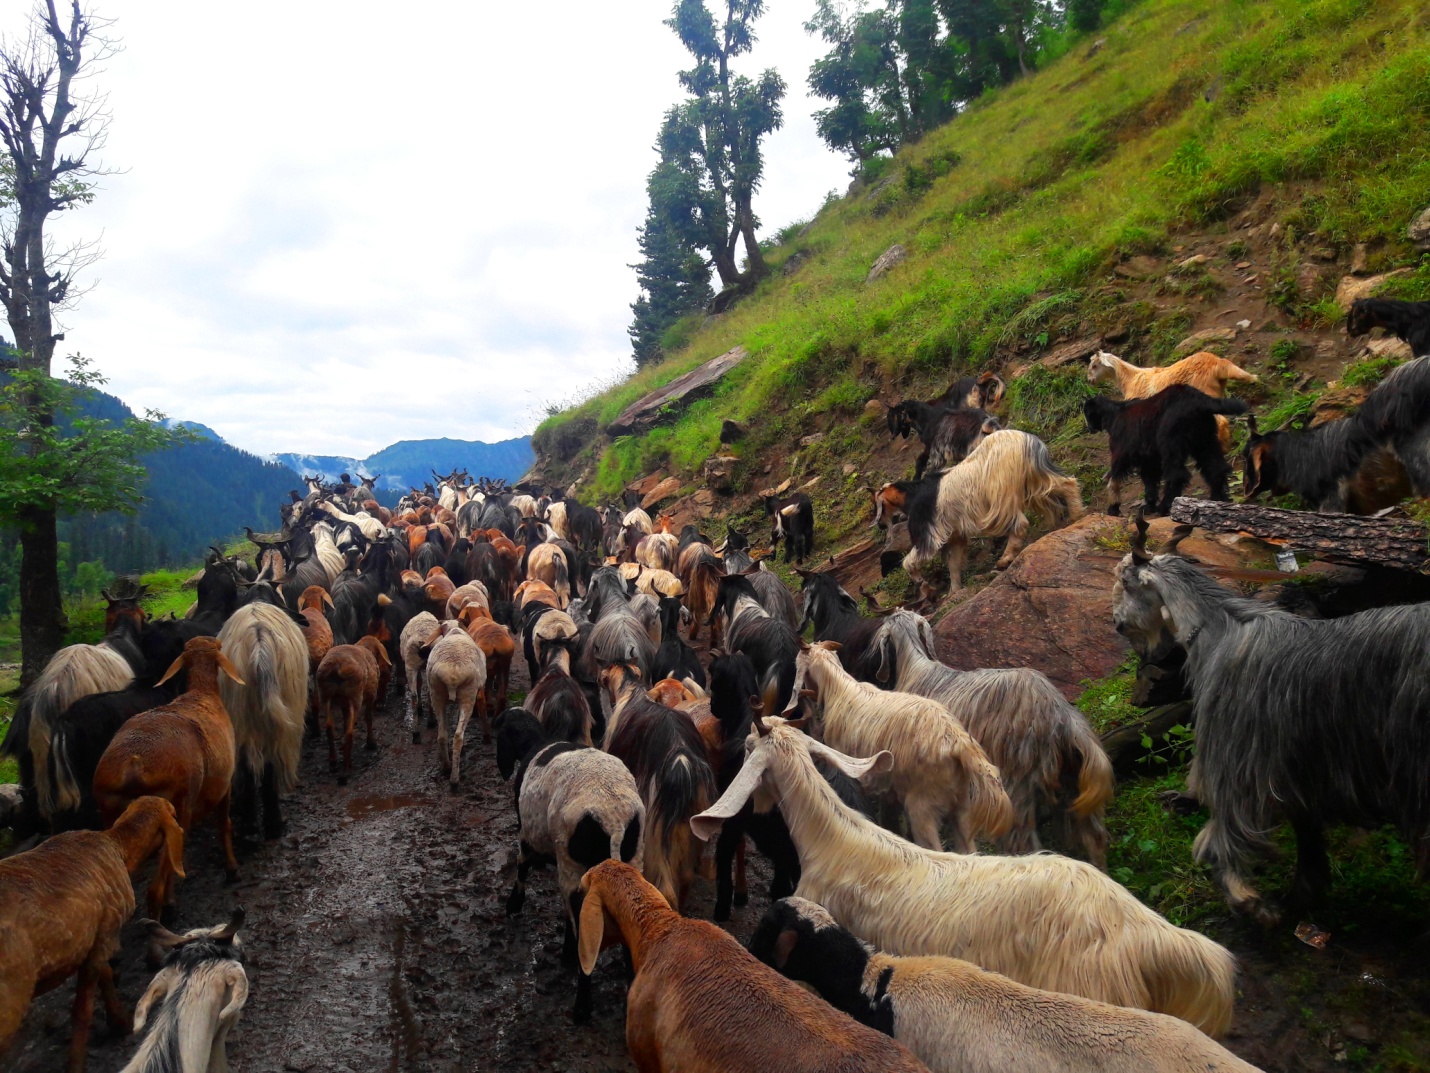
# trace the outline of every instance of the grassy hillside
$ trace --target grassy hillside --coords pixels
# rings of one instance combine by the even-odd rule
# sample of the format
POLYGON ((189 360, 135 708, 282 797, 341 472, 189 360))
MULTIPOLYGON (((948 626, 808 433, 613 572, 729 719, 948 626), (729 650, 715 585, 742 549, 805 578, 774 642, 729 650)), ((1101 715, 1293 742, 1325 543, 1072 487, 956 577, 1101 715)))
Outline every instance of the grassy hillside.
MULTIPOLYGON (((827 432, 813 454, 856 463, 875 449, 880 431, 872 415, 857 421, 868 398, 914 394, 975 368, 1018 370, 1065 339, 1105 334, 1130 361, 1163 362, 1225 283, 1196 269, 1141 287, 1113 271, 1136 255, 1171 256, 1186 234, 1228 236, 1247 207, 1280 226, 1263 240, 1259 282, 1280 331, 1328 329, 1335 323, 1334 276, 1304 287, 1295 270, 1304 258, 1347 262, 1356 243, 1368 244, 1370 270, 1420 264, 1404 236, 1406 225, 1430 200, 1430 10, 1413 0, 1147 0, 1102 32, 1100 48, 1089 37, 1042 72, 978 101, 957 119, 891 160, 876 178, 825 205, 807 226, 787 229, 768 257, 776 270, 755 295, 724 315, 681 323, 667 342, 687 340, 666 363, 541 424, 533 441, 551 476, 580 480, 583 498, 602 498, 657 467, 691 478, 715 448, 722 418, 750 422, 746 462, 784 459, 804 433, 827 432), (599 431, 635 398, 739 343, 753 355, 706 400, 646 435, 610 441, 599 431), (896 242, 908 250, 906 262, 872 284, 864 281, 873 260, 896 242)), ((1078 431, 1068 420, 1086 390, 1077 371, 1054 373, 1037 368, 1011 385, 1008 418, 1065 448, 1078 431)), ((1404 297, 1430 297, 1430 265, 1394 283, 1404 297)), ((1261 403, 1304 409, 1288 375, 1261 403)), ((1260 354, 1236 359, 1286 362, 1295 352, 1263 337, 1260 354)), ((1232 241, 1223 252, 1227 271, 1246 250, 1232 241)), ((740 487, 766 482, 749 471, 740 487)))

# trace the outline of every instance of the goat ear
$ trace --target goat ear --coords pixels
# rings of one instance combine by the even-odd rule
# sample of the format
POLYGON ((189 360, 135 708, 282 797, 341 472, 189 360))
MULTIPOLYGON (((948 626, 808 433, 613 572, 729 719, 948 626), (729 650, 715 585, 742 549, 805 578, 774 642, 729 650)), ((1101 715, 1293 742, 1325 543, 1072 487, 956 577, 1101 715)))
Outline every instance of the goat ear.
POLYGON ((184 833, 173 814, 165 814, 161 820, 164 836, 164 845, 163 850, 173 874, 181 878, 185 878, 185 872, 183 867, 184 833))
POLYGON ((864 760, 851 757, 811 738, 806 738, 804 743, 811 754, 821 756, 830 761, 838 769, 852 778, 859 779, 871 774, 886 772, 893 768, 893 754, 885 749, 864 760))
POLYGON ((216 653, 217 661, 219 666, 236 685, 246 685, 244 678, 240 675, 236 668, 228 658, 221 651, 216 653))
POLYGON ((182 654, 173 661, 160 679, 156 683, 156 687, 163 684, 179 672, 185 666, 185 656, 182 654))
POLYGON ((774 945, 773 954, 773 964, 778 969, 783 970, 798 941, 798 934, 794 929, 786 928, 779 935, 774 945))
POLYGON ((322 602, 327 604, 331 608, 335 608, 334 601, 328 592, 325 589, 322 593, 322 602))
POLYGON ((720 799, 707 810, 691 818, 690 825, 695 836, 703 841, 708 841, 717 834, 725 821, 739 814, 760 783, 768 763, 769 752, 758 748, 746 757, 744 764, 720 799))
POLYGON ((876 681, 883 683, 888 683, 891 677, 892 651, 892 639, 886 636, 880 640, 878 649, 879 657, 879 662, 874 674, 876 681))
POLYGON ((601 949, 604 936, 605 912, 599 889, 593 886, 584 893, 579 920, 578 953, 581 971, 585 976, 590 976, 593 971, 601 949))
POLYGON ((840 651, 843 647, 840 642, 832 640, 824 640, 815 643, 817 647, 821 647, 828 651, 836 653, 840 651))

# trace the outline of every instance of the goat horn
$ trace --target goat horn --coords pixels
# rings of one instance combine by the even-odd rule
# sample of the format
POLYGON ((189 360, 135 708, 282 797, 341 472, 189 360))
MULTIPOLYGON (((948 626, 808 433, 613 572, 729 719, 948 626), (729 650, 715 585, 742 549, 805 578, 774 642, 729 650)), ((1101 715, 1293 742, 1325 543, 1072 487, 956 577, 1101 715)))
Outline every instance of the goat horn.
POLYGON ((1146 540, 1148 529, 1148 524, 1145 517, 1145 509, 1139 507, 1134 521, 1136 532, 1131 541, 1132 553, 1135 560, 1139 562, 1150 562, 1151 558, 1146 549, 1146 540))
POLYGON ((1194 526, 1190 524, 1183 523, 1178 525, 1173 532, 1171 538, 1163 550, 1166 554, 1177 554, 1178 545, 1193 532, 1194 526))
POLYGON ((227 924, 219 931, 213 934, 212 939, 217 942, 227 943, 232 941, 239 929, 243 926, 246 916, 245 908, 239 905, 234 910, 227 924))

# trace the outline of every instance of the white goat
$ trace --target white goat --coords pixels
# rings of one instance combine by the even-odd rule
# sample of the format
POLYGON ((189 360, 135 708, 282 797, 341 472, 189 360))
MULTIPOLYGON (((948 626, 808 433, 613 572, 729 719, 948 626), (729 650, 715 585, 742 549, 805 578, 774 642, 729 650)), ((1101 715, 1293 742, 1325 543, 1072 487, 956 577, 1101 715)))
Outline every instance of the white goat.
POLYGON ((930 595, 921 567, 945 549, 951 590, 958 591, 969 542, 976 537, 1007 537, 1006 547, 996 566, 1005 569, 1020 552, 1030 522, 1025 512, 1030 509, 1053 516, 1059 524, 1081 517, 1083 510, 1077 482, 1053 465, 1045 443, 1035 436, 1016 430, 998 430, 987 437, 959 464, 948 469, 936 482, 936 496, 931 505, 917 492, 910 494, 908 505, 910 535, 913 546, 904 559, 904 567, 921 585, 921 595, 930 595))
POLYGON ((560 610, 569 606, 571 593, 570 568, 565 554, 557 544, 543 543, 529 549, 526 564, 526 579, 541 581, 550 586, 557 596, 560 610))
POLYGON ((491 740, 490 724, 485 705, 486 659, 483 651, 458 623, 448 622, 439 627, 438 632, 427 639, 426 679, 432 706, 437 717, 439 759, 443 772, 449 775, 451 789, 455 792, 459 786, 461 757, 467 725, 473 713, 477 711, 485 743, 491 740), (457 710, 454 731, 449 745, 447 730, 449 709, 453 704, 457 710))
POLYGON ((909 693, 888 692, 857 680, 844 670, 836 654, 839 644, 825 640, 803 649, 796 664, 800 682, 815 687, 825 742, 846 754, 871 755, 885 749, 892 755, 892 790, 906 812, 913 841, 931 850, 943 849, 940 831, 944 820, 952 818, 954 849, 961 853, 974 853, 978 836, 996 838, 1006 832, 1012 820, 1012 807, 997 770, 965 727, 939 702, 909 693))
POLYGON ((1013 807, 1013 825, 999 843, 1005 852, 1024 853, 1040 849, 1036 823, 1040 808, 1062 808, 1069 838, 1082 846, 1092 864, 1105 869, 1108 836, 1103 821, 1105 806, 1113 796, 1115 781, 1110 761, 1085 716, 1067 701, 1042 672, 1029 668, 955 670, 936 659, 932 628, 925 617, 902 609, 885 618, 868 649, 877 659, 873 678, 892 689, 929 698, 945 706, 982 747, 999 771, 1013 807))
POLYGON ((160 1004, 147 1036, 122 1073, 227 1073, 226 1040, 229 1032, 238 1021, 249 992, 237 932, 243 921, 243 910, 237 910, 228 924, 212 928, 199 928, 177 935, 150 921, 151 946, 168 950, 164 963, 135 1008, 134 1030, 143 1030, 156 1003, 160 1004))
POLYGON ((812 985, 839 1009, 865 1024, 886 1031, 916 1054, 935 1073, 1004 1073, 1012 1068, 1037 1070, 1044 1073, 1256 1073, 1254 1068, 1187 1023, 1176 1018, 1031 988, 958 959, 934 956, 900 957, 879 953, 840 926, 823 907, 797 896, 773 904, 751 940, 750 951, 794 980, 812 985))
POLYGON ((845 805, 816 770, 810 753, 820 754, 853 778, 889 768, 894 760, 886 753, 858 761, 811 739, 774 716, 756 723, 748 740, 744 765, 716 805, 691 820, 694 834, 707 840, 758 791, 757 809, 777 800, 799 855, 802 872, 796 894, 825 906, 838 922, 882 950, 899 955, 940 955, 961 958, 1030 986, 1174 1015, 1216 1036, 1230 1024, 1235 988, 1235 960, 1227 950, 1197 932, 1176 928, 1090 864, 1051 854, 1005 857, 943 853, 922 849, 884 830, 845 805))
POLYGON ((445 611, 445 619, 456 619, 463 608, 470 604, 477 604, 490 610, 490 601, 489 594, 484 584, 479 581, 472 581, 458 587, 448 598, 445 611))
POLYGON ((557 501, 549 504, 546 510, 545 521, 555 535, 562 540, 568 540, 568 529, 567 506, 564 501, 557 501))
POLYGON ((346 563, 343 553, 339 550, 333 538, 333 529, 327 522, 321 521, 314 524, 311 530, 314 547, 313 557, 317 559, 327 576, 325 587, 330 589, 337 576, 344 571, 346 563))
POLYGON ((534 497, 524 494, 517 494, 510 497, 509 506, 516 508, 523 518, 535 517, 537 513, 537 504, 534 497))
POLYGON ((621 525, 623 530, 632 526, 636 527, 644 534, 653 533, 654 525, 648 513, 644 510, 638 507, 629 511, 622 519, 621 525))
POLYGON ((386 533, 386 528, 380 520, 364 512, 353 514, 346 513, 330 501, 320 501, 316 506, 340 522, 347 522, 356 526, 366 539, 370 541, 376 541, 382 539, 386 533))
POLYGON ((404 714, 404 727, 411 735, 414 744, 420 743, 422 711, 424 700, 424 676, 425 660, 421 650, 429 637, 439 628, 438 620, 430 612, 424 611, 411 618, 402 629, 399 640, 399 650, 405 673, 404 714))

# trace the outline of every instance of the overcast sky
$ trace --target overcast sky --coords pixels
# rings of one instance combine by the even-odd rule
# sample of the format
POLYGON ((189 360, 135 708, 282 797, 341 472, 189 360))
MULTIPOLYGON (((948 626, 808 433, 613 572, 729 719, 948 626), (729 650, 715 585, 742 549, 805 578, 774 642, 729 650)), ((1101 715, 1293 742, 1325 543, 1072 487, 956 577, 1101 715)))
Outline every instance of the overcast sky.
MULTIPOLYGON (((651 149, 662 113, 680 94, 675 74, 689 59, 663 23, 669 0, 377 3, 255 0, 239 6, 160 0, 95 0, 124 46, 97 81, 109 93, 114 122, 104 162, 124 171, 105 179, 95 204, 67 216, 62 232, 102 236, 103 260, 86 275, 94 288, 66 318, 61 355, 77 349, 93 360, 126 403, 205 423, 245 450, 367 454, 399 439, 441 436, 493 440, 529 432, 543 405, 629 369, 628 320, 651 149)), ((775 65, 789 83, 784 129, 767 140, 766 181, 755 205, 769 230, 813 214, 827 191, 847 185, 848 162, 825 149, 815 134, 804 78, 821 45, 801 30, 813 0, 770 0, 747 71, 775 65)), ((0 0, 0 28, 9 33, 22 26, 30 0, 0 0)))

